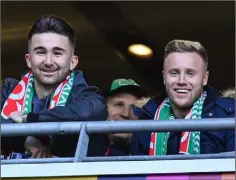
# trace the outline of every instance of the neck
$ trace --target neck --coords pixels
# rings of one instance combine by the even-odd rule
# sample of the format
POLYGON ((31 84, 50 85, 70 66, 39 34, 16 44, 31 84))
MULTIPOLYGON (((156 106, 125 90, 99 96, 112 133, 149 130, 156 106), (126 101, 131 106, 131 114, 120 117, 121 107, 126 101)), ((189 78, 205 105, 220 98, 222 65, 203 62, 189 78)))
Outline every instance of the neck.
POLYGON ((44 85, 40 83, 35 79, 34 81, 35 91, 39 99, 43 98, 52 94, 58 85, 44 85))
POLYGON ((184 119, 189 109, 182 109, 178 108, 173 105, 171 106, 172 108, 172 110, 175 118, 178 119, 184 119))
POLYGON ((109 134, 108 136, 110 144, 110 145, 117 144, 123 144, 124 145, 129 144, 130 140, 130 137, 118 137, 113 134, 109 134))

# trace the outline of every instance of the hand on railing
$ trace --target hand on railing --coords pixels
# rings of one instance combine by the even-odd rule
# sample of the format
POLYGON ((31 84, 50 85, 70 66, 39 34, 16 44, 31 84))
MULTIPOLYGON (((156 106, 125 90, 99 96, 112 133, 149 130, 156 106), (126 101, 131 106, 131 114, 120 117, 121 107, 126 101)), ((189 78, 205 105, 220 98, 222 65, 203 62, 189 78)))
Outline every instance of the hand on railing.
POLYGON ((22 123, 23 121, 23 112, 17 111, 13 112, 12 112, 9 117, 9 119, 10 119, 16 123, 22 123))
POLYGON ((36 138, 32 136, 28 136, 26 139, 25 143, 24 145, 27 152, 27 153, 31 154, 31 158, 48 158, 52 157, 52 155, 47 147, 40 141, 36 138))

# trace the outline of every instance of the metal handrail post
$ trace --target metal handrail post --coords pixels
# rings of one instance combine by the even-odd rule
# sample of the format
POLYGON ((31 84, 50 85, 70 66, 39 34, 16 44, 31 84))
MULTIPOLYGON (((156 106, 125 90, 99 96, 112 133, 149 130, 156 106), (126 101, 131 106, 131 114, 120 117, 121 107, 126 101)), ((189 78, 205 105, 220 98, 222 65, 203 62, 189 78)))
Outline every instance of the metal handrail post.
POLYGON ((74 158, 74 162, 82 162, 84 158, 86 158, 89 142, 89 137, 86 131, 86 126, 87 122, 83 122, 81 126, 80 133, 78 140, 78 141, 75 154, 74 158))

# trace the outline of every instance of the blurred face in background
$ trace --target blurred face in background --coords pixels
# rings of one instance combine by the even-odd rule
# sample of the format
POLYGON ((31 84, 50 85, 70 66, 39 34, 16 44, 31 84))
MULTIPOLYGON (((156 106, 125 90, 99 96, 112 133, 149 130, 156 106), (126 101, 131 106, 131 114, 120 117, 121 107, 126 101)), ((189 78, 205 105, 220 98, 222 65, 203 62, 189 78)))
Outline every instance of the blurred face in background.
MULTIPOLYGON (((128 93, 122 92, 124 93, 119 93, 114 95, 107 98, 108 117, 107 121, 108 120, 111 121, 130 120, 134 119, 133 113, 132 113, 131 109, 131 105, 135 104, 137 100, 140 100, 137 97, 128 93)), ((114 133, 116 134, 111 134, 111 136, 119 138, 128 139, 129 139, 132 134, 133 133, 114 133)))

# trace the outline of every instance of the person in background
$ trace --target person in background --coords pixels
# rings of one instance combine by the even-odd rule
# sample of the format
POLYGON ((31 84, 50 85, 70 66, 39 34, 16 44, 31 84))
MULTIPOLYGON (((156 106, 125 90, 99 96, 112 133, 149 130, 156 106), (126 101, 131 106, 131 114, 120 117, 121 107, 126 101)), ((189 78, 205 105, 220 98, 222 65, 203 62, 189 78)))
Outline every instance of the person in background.
MULTIPOLYGON (((134 80, 130 79, 115 79, 111 84, 109 91, 106 94, 106 103, 108 111, 108 115, 107 120, 112 121, 133 120, 134 118, 133 114, 131 112, 131 107, 141 99, 149 97, 146 91, 137 84, 134 80)), ((109 139, 109 147, 108 147, 105 155, 109 156, 126 155, 130 155, 130 141, 131 141, 130 137, 131 137, 133 133, 114 133, 108 135, 109 139)))
MULTIPOLYGON (((1 89, 1 123, 19 123, 46 122, 91 121, 105 120, 107 116, 107 111, 104 98, 97 87, 89 86, 84 80, 82 71, 76 69, 78 62, 78 58, 75 54, 76 40, 75 32, 71 25, 63 18, 49 15, 50 16, 44 16, 34 22, 28 34, 28 52, 25 56, 26 63, 29 69, 26 73, 22 75, 20 81, 12 78, 5 79, 1 89)), ((51 154, 61 157, 69 157, 74 156, 76 145, 77 145, 78 135, 62 135, 58 136, 45 136, 42 141, 42 137, 24 137, 2 138, 2 144, 1 151, 9 156, 9 152, 19 152, 24 153, 25 150, 29 151, 32 157, 38 158, 43 157, 51 157, 51 154)), ((105 141, 103 135, 92 135, 90 138, 90 143, 88 151, 88 156, 97 156, 104 155, 105 151, 105 141)))
MULTIPOLYGON (((152 119, 160 121, 167 121, 170 119, 186 119, 186 121, 191 121, 191 119, 198 119, 200 123, 202 118, 235 118, 235 90, 234 93, 234 98, 228 96, 233 93, 220 94, 217 90, 208 85, 208 79, 209 75, 208 66, 208 57, 205 48, 198 42, 186 40, 173 40, 166 44, 163 67, 163 80, 165 87, 165 92, 161 93, 157 96, 150 99, 148 101, 133 108, 134 115, 139 119, 152 119)), ((134 135, 133 142, 136 154, 149 155, 184 154, 208 154, 235 151, 235 131, 203 131, 191 132, 185 131, 183 132, 155 132, 135 133, 134 135)))

